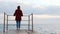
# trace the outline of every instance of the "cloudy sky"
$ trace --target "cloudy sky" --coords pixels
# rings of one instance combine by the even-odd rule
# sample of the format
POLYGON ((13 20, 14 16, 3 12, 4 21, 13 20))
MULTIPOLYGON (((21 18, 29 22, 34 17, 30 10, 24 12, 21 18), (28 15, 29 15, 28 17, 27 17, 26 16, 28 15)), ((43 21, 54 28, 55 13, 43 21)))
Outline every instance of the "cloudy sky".
POLYGON ((5 11, 10 10, 8 11, 9 13, 11 9, 11 12, 12 13, 14 11, 17 5, 20 5, 24 13, 29 13, 40 14, 45 14, 52 15, 50 14, 55 15, 60 15, 60 0, 0 0, 0 5, 1 5, 0 9, 1 11, 5 10, 5 11), (12 9, 10 8, 14 8, 12 9), (4 8, 6 9, 3 9, 4 8), (26 12, 24 12, 24 11, 25 11, 26 12), (34 12, 33 13, 33 11, 34 11, 34 12))
MULTIPOLYGON (((39 23, 41 22, 41 23, 47 22, 48 23, 48 22, 54 22, 55 21, 55 22, 59 22, 60 19, 60 0, 0 0, 0 16, 2 16, 5 11, 7 14, 10 14, 13 15, 14 12, 16 8, 19 5, 21 6, 21 8, 24 14, 31 14, 31 13, 34 13, 34 17, 35 19, 34 20, 36 20, 36 22, 41 21, 39 23), (37 20, 36 19, 37 19, 37 20)), ((0 19, 2 19, 3 20, 2 17, 0 17, 0 19)), ((1 21, 1 20, 0 21, 1 21)))

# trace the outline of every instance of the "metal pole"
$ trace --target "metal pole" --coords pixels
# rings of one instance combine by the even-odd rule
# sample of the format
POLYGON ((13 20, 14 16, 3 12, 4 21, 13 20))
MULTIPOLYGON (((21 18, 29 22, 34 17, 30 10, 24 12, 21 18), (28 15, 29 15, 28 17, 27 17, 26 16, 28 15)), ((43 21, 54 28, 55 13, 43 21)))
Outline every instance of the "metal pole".
POLYGON ((28 17, 28 32, 30 29, 30 14, 28 17))
POLYGON ((8 16, 7 14, 7 20, 6 29, 8 32, 8 16))
POLYGON ((32 14, 32 33, 33 31, 33 12, 32 14))
POLYGON ((4 13, 4 21, 3 28, 3 32, 5 32, 5 11, 4 13))

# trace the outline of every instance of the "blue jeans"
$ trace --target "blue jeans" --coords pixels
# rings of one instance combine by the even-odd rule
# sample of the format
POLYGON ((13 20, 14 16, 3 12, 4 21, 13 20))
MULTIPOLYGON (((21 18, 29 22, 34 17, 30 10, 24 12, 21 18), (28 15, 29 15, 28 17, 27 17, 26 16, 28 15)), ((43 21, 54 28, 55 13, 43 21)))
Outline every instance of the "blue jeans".
POLYGON ((20 24, 21 21, 16 21, 16 25, 17 29, 21 27, 20 26, 21 22, 20 24))

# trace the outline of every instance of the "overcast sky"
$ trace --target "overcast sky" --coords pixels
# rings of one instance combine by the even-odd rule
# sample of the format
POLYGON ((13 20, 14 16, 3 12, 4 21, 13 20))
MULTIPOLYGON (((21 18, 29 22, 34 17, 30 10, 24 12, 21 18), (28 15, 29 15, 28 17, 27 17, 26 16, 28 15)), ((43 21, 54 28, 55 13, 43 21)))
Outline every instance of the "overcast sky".
MULTIPOLYGON (((46 23, 49 23, 47 22, 48 19, 50 19, 51 18, 51 20, 48 20, 52 22, 51 20, 52 20, 52 18, 57 18, 57 21, 56 22, 58 21, 59 22, 58 20, 60 19, 60 0, 0 0, 0 16, 2 16, 2 14, 1 13, 6 12, 7 14, 13 14, 17 6, 20 5, 22 10, 24 14, 25 13, 26 14, 34 13, 34 18, 37 18, 33 20, 36 20, 37 19, 39 21, 40 19, 44 19, 44 21, 42 20, 44 22, 45 21, 46 23), (47 20, 45 18, 48 18, 47 20), (37 16, 36 14, 38 14, 37 16), (45 20, 46 20, 46 21, 45 20)), ((2 17, 0 17, 0 19, 2 19, 2 17)), ((56 20, 56 19, 55 19, 56 20)), ((1 21, 1 20, 0 21, 1 21)))
POLYGON ((27 4, 29 5, 30 4, 41 5, 55 5, 60 6, 60 0, 0 0, 0 1, 9 2, 14 2, 27 4))
MULTIPOLYGON (((16 9, 13 8, 16 8, 16 5, 21 5, 23 7, 20 7, 24 10, 23 11, 32 11, 31 12, 26 12, 27 13, 32 13, 32 12, 33 10, 34 12, 33 13, 37 14, 43 14, 56 15, 60 15, 60 0, 0 0, 0 5, 1 3, 2 8, 1 6, 0 8, 4 9, 2 7, 4 7, 6 9, 5 7, 10 8, 13 7, 12 11, 16 9), (14 5, 15 5, 15 6, 14 7, 14 5)), ((10 10, 11 9, 9 9, 9 10, 10 10)), ((11 11, 11 13, 12 13, 12 12, 11 11)), ((25 13, 25 12, 24 12, 24 13, 25 13)))

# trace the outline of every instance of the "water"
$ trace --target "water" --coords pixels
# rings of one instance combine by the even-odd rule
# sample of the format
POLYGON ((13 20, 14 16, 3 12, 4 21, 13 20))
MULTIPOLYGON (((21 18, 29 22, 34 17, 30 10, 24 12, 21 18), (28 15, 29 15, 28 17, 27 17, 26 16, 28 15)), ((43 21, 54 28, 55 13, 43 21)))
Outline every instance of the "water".
MULTIPOLYGON (((42 34, 60 34, 60 25, 54 24, 34 24, 34 30, 39 33, 42 34)), ((16 29, 16 25, 14 24, 9 24, 8 26, 8 30, 11 30, 16 29)), ((28 25, 26 24, 27 25, 23 24, 21 25, 21 29, 28 29, 28 25)), ((4 25, 0 24, 0 31, 3 31, 3 26, 4 25)), ((31 25, 30 28, 31 30, 31 25)))
POLYGON ((34 27, 37 32, 41 34, 60 34, 60 25, 56 24, 41 24, 39 25, 35 25, 34 27))

